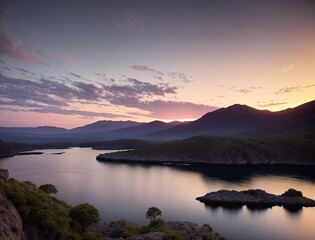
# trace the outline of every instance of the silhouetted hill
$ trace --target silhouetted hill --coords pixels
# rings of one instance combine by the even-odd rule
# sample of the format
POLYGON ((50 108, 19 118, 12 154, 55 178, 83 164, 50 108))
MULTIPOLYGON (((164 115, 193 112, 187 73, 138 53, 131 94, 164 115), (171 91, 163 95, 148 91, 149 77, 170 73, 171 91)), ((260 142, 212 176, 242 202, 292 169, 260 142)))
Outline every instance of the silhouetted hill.
POLYGON ((273 112, 265 110, 258 110, 254 108, 243 105, 236 104, 226 108, 222 108, 206 114, 197 120, 190 122, 175 122, 167 123, 159 121, 155 121, 148 123, 141 123, 130 121, 100 121, 80 127, 69 130, 61 128, 51 127, 25 128, 0 128, 0 138, 8 142, 24 142, 28 143, 55 142, 61 142, 78 143, 90 141, 106 141, 122 139, 134 139, 166 141, 178 139, 183 139, 195 136, 241 136, 245 137, 254 136, 271 136, 283 134, 307 132, 315 130, 315 100, 296 107, 277 112, 273 112))
POLYGON ((8 142, 33 143, 44 143, 61 142, 78 143, 91 140, 98 141, 102 140, 107 139, 106 133, 113 130, 126 127, 135 126, 141 124, 136 122, 130 121, 99 121, 97 122, 80 127, 75 128, 70 130, 62 128, 52 127, 40 127, 30 128, 32 127, 24 128, 6 128, 4 127, 0 128, 0 137, 4 140, 8 142))
POLYGON ((131 137, 136 138, 141 138, 146 135, 155 132, 168 129, 181 124, 181 123, 176 121, 168 123, 160 121, 153 121, 148 123, 144 123, 140 125, 126 128, 119 129, 114 131, 108 132, 108 135, 115 138, 127 138, 131 137))
POLYGON ((243 105, 236 104, 226 108, 222 108, 206 114, 199 119, 194 121, 179 125, 173 128, 157 132, 151 135, 152 138, 169 139, 177 139, 195 136, 226 136, 231 135, 258 136, 262 136, 300 132, 305 132, 315 130, 315 100, 296 107, 277 112, 272 112, 265 110, 259 110, 243 105))
POLYGON ((142 149, 104 154, 99 155, 97 159, 101 161, 133 162, 162 164, 177 164, 188 163, 211 164, 283 164, 306 165, 315 165, 315 131, 305 134, 287 135, 270 137, 250 138, 228 137, 194 137, 183 140, 179 140, 142 149))
POLYGON ((22 133, 26 134, 30 133, 37 134, 56 134, 65 133, 69 131, 68 129, 51 126, 42 126, 38 127, 0 127, 0 133, 18 133, 22 134, 22 133))
POLYGON ((94 123, 90 124, 80 127, 74 128, 70 130, 71 133, 90 132, 101 132, 101 131, 105 132, 112 131, 118 129, 136 126, 140 125, 142 123, 131 121, 109 121, 105 120, 103 121, 98 121, 94 123))

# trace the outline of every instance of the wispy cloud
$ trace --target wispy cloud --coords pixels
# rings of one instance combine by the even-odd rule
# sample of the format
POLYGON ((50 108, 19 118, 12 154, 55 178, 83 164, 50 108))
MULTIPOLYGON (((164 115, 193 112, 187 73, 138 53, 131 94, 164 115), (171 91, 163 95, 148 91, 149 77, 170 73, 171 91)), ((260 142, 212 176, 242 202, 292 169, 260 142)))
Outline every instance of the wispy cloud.
POLYGON ((136 65, 130 65, 129 67, 135 70, 140 71, 148 71, 158 75, 164 75, 164 73, 153 68, 151 68, 145 65, 138 65, 134 64, 136 65))
POLYGON ((294 86, 292 87, 285 87, 277 90, 275 93, 277 95, 285 94, 293 92, 301 91, 301 86, 294 86))
POLYGON ((79 79, 84 79, 83 76, 82 76, 78 74, 73 72, 69 72, 69 74, 79 79))
POLYGON ((65 54, 66 53, 60 52, 58 54, 59 59, 60 59, 65 62, 67 63, 71 63, 69 64, 73 63, 73 62, 72 58, 65 54))
POLYGON ((1 40, 0 49, 0 56, 5 56, 13 58, 21 61, 28 62, 32 62, 47 65, 49 64, 41 58, 39 57, 30 55, 23 50, 20 42, 16 40, 12 40, 9 36, 9 34, 0 22, 0 42, 1 40))
POLYGON ((141 100, 152 97, 163 96, 167 94, 176 94, 177 86, 170 86, 167 84, 153 84, 145 82, 140 81, 136 79, 128 78, 125 84, 118 84, 104 85, 104 89, 106 93, 106 99, 111 103, 115 105, 122 105, 128 107, 134 107, 141 108, 141 100))
POLYGON ((302 62, 302 59, 300 59, 300 60, 294 63, 289 64, 288 66, 283 69, 283 72, 286 72, 296 67, 296 66, 302 62))
POLYGON ((35 73, 22 68, 15 68, 18 70, 23 73, 35 76, 36 74, 35 73))
POLYGON ((168 72, 164 73, 161 71, 154 68, 152 68, 146 65, 141 65, 135 64, 129 66, 130 68, 139 71, 143 71, 150 72, 154 74, 154 78, 160 81, 162 81, 164 80, 164 76, 168 76, 168 77, 173 79, 174 80, 179 80, 183 82, 188 83, 193 81, 192 76, 186 74, 181 72, 168 72))
POLYGON ((192 82, 193 81, 192 76, 190 76, 180 72, 169 72, 168 75, 173 78, 176 79, 178 79, 186 83, 192 82))
POLYGON ((287 102, 273 102, 269 103, 263 103, 256 105, 259 107, 271 107, 281 105, 287 104, 287 102))
POLYGON ((299 86, 301 85, 296 86, 286 87, 279 89, 276 91, 275 92, 276 95, 287 94, 292 92, 296 92, 303 91, 303 90, 315 87, 315 84, 309 84, 311 85, 299 86))

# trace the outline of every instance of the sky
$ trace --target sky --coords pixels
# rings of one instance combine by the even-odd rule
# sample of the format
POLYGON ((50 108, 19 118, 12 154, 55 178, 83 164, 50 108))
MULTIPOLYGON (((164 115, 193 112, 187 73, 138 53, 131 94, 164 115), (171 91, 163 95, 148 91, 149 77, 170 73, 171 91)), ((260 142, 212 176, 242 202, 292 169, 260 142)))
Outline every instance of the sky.
POLYGON ((157 119, 162 120, 183 120, 196 119, 208 112, 238 103, 261 109, 276 111, 299 105, 315 99, 315 1, 311 0, 262 1, 244 0, 196 0, 192 1, 178 0, 165 1, 139 0, 102 0, 32 1, 0 0, 0 125, 5 127, 50 125, 71 128, 101 120, 127 120, 147 122, 157 119))

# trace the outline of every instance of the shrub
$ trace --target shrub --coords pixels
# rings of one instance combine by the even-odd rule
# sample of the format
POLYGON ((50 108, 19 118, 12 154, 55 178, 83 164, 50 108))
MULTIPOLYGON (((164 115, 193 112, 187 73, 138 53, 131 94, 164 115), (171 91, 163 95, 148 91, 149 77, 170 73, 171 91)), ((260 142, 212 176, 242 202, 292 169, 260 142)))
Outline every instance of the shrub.
POLYGON ((298 196, 302 197, 303 196, 302 192, 291 188, 289 189, 281 195, 284 196, 292 197, 297 196, 298 196))
POLYGON ((74 207, 70 210, 69 215, 72 219, 74 222, 79 223, 82 227, 83 231, 84 230, 90 225, 99 221, 100 219, 98 210, 93 206, 87 203, 83 203, 85 204, 81 204, 74 207))

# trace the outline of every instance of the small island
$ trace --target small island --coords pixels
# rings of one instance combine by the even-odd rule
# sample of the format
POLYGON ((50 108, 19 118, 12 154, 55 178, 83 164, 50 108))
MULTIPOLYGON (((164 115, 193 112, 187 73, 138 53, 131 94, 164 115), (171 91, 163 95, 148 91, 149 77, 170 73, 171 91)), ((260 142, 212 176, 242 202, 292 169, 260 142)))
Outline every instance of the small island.
POLYGON ((248 207, 255 207, 259 208, 277 206, 281 206, 289 208, 315 207, 315 201, 311 199, 307 198, 303 196, 302 192, 298 191, 294 189, 290 189, 284 193, 280 195, 270 194, 263 190, 259 189, 253 189, 249 190, 242 191, 228 190, 220 190, 216 192, 210 192, 203 196, 195 198, 206 204, 220 206, 231 206, 240 207, 244 205, 248 207))

